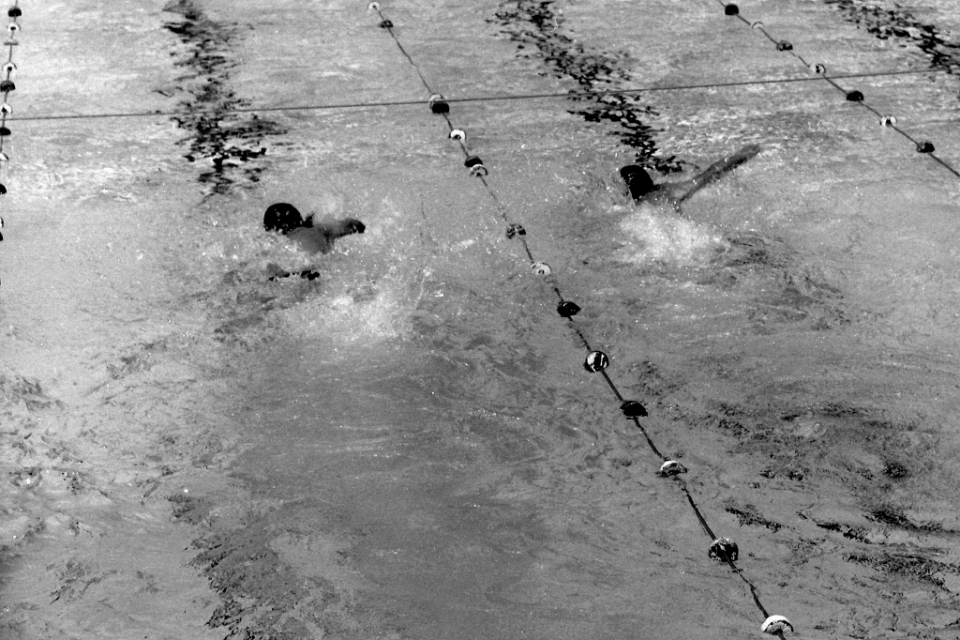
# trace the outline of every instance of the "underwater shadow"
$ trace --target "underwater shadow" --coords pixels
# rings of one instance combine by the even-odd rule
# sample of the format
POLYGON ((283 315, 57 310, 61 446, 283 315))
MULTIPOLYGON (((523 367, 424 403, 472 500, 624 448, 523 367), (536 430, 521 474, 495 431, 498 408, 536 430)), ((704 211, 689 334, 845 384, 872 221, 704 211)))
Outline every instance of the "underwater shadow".
POLYGON ((193 0, 176 0, 164 6, 164 11, 179 15, 178 19, 164 23, 164 28, 178 37, 187 49, 170 54, 175 58, 174 65, 184 71, 176 79, 175 91, 158 90, 162 95, 185 94, 178 104, 178 115, 171 118, 190 135, 178 143, 188 148, 185 158, 191 162, 209 163, 209 167, 201 171, 198 181, 208 189, 206 196, 227 194, 234 186, 248 187, 259 181, 260 175, 266 168, 266 149, 263 145, 266 138, 286 133, 285 129, 275 122, 251 113, 239 113, 237 109, 250 108, 250 102, 238 97, 231 85, 231 72, 240 64, 232 50, 233 42, 241 36, 241 27, 234 23, 218 22, 209 18, 193 0))
POLYGON ((825 4, 835 6, 844 19, 855 24, 880 40, 892 40, 900 47, 914 46, 927 57, 931 68, 941 69, 954 76, 960 75, 960 44, 948 42, 935 25, 920 22, 906 9, 895 3, 892 10, 873 5, 864 4, 855 0, 824 0, 825 4))
POLYGON ((649 167, 663 174, 682 172, 686 162, 673 156, 661 157, 654 135, 660 132, 645 121, 648 117, 657 117, 661 114, 652 106, 641 104, 639 96, 616 92, 634 84, 629 70, 631 61, 627 53, 597 50, 578 42, 564 32, 565 17, 553 9, 554 0, 511 0, 502 3, 489 22, 501 25, 503 33, 518 44, 518 56, 524 58, 538 57, 547 69, 542 75, 550 74, 559 79, 571 80, 577 84, 577 91, 604 93, 591 96, 571 95, 570 100, 580 106, 567 112, 587 121, 607 125, 610 135, 616 136, 621 144, 634 150, 635 163, 649 167))

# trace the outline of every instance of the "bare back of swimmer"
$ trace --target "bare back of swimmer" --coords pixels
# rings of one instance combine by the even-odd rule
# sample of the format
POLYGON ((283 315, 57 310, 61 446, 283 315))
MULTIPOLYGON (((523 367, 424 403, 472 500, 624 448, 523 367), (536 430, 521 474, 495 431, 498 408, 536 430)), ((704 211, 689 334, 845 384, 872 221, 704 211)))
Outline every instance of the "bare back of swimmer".
POLYGON ((673 183, 655 184, 645 169, 638 165, 629 165, 620 169, 620 174, 627 186, 633 199, 638 202, 650 202, 656 204, 669 204, 679 211, 681 204, 702 188, 718 180, 724 175, 757 155, 762 150, 759 145, 751 144, 743 147, 733 154, 722 158, 691 179, 673 183))

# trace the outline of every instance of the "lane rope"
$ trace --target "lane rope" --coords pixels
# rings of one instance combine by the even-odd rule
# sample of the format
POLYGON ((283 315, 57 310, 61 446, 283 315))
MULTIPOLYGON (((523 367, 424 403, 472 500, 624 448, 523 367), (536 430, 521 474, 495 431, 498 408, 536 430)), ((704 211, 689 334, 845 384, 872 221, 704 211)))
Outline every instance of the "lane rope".
POLYGON ((727 3, 722 0, 716 0, 723 7, 725 15, 736 18, 753 30, 760 32, 775 46, 778 51, 791 55, 819 78, 827 82, 838 91, 844 94, 846 100, 855 103, 871 112, 878 118, 881 125, 892 129, 914 144, 916 151, 929 156, 955 176, 960 177, 960 172, 947 162, 934 153, 935 147, 931 141, 916 139, 897 125, 897 118, 892 115, 882 113, 865 102, 862 91, 845 89, 835 80, 850 76, 829 76, 824 64, 809 62, 795 50, 792 43, 786 40, 779 40, 769 33, 761 21, 749 21, 740 14, 739 7, 735 4, 727 3))
MULTIPOLYGON (((718 83, 698 83, 677 85, 654 86, 612 90, 551 92, 520 94, 470 96, 446 99, 449 104, 505 101, 516 101, 589 97, 601 97, 611 95, 636 95, 646 93, 735 88, 751 86, 814 82, 821 81, 819 77, 798 77, 794 78, 765 78, 718 83)), ((274 112, 384 108, 422 105, 422 98, 399 100, 325 104, 306 104, 283 106, 240 107, 223 110, 223 113, 267 113, 274 112)), ((128 112, 113 112, 86 114, 53 114, 16 117, 18 121, 72 120, 93 119, 168 117, 195 115, 181 110, 159 110, 128 112)), ((926 70, 906 69, 831 76, 836 79, 868 78, 893 76, 943 74, 944 70, 926 70)))
POLYGON ((440 116, 446 121, 449 131, 448 137, 458 143, 465 157, 464 165, 480 180, 506 226, 506 238, 519 240, 530 263, 531 271, 541 276, 558 299, 557 312, 568 324, 588 353, 583 364, 586 371, 600 374, 620 404, 621 412, 643 435, 650 449, 663 462, 657 475, 671 479, 684 495, 702 530, 711 541, 708 551, 708 557, 726 564, 749 588, 753 601, 765 618, 760 628, 763 632, 779 636, 782 640, 784 629, 794 630, 789 620, 781 615, 770 615, 760 598, 757 588, 736 564, 739 557, 739 546, 731 539, 717 536, 709 524, 686 482, 678 476, 688 471, 678 462, 662 454, 640 419, 648 415, 645 407, 638 401, 625 398, 607 371, 609 359, 605 353, 594 349, 574 318, 581 310, 580 306, 564 297, 556 277, 547 264, 536 260, 528 244, 524 227, 512 220, 487 179, 489 174, 481 159, 468 148, 465 131, 455 127, 450 118, 449 102, 436 92, 410 54, 403 47, 394 31, 394 23, 383 12, 379 2, 371 2, 368 8, 380 17, 379 27, 387 31, 416 72, 430 96, 427 103, 432 113, 440 116))
MULTIPOLYGON (((2 44, 8 48, 8 59, 2 66, 3 78, 0 82, 0 93, 4 94, 0 104, 0 172, 9 161, 9 156, 3 149, 7 138, 11 136, 11 132, 7 125, 7 119, 12 113, 12 108, 9 104, 9 96, 16 88, 11 78, 17 67, 14 61, 14 50, 20 44, 16 37, 22 28, 19 22, 22 12, 18 5, 18 0, 14 0, 14 4, 8 10, 7 14, 10 21, 7 26, 8 37, 2 44)), ((0 182, 0 195, 5 195, 8 191, 4 184, 0 182)), ((4 226, 4 219, 0 216, 0 229, 4 226)), ((4 239, 1 231, 0 232, 0 242, 4 239)))

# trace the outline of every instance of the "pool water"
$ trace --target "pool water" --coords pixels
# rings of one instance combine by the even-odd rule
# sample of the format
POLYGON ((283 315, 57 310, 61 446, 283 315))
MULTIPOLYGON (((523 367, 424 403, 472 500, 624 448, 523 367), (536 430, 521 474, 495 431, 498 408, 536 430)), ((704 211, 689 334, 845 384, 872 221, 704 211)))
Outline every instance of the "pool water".
POLYGON ((804 638, 957 638, 960 584, 957 384, 960 184, 955 175, 747 25, 756 20, 830 75, 911 72, 836 80, 957 167, 958 20, 949 3, 837 0, 742 4, 743 23, 714 3, 524 0, 459 3, 315 1, 260 4, 194 0, 150 4, 125 0, 108 10, 93 2, 23 8, 3 211, 0 403, 3 474, 0 628, 10 638, 460 638, 727 637, 758 633, 765 616, 736 572, 707 558, 708 538, 686 498, 691 495, 713 532, 739 544, 739 566, 768 613, 786 615, 804 638), (323 216, 355 216, 367 226, 323 256, 304 256, 261 229, 262 211, 280 200, 323 216), (643 163, 658 182, 683 180, 749 143, 762 153, 675 208, 627 199, 617 169, 643 163), (611 359, 607 373, 622 396, 645 404, 644 429, 659 450, 688 468, 678 481, 656 476, 660 463, 601 375, 588 373, 579 333, 611 359), (473 178, 449 126, 461 127, 490 174, 473 178), (520 239, 507 237, 505 220, 522 224, 528 249, 553 275, 535 275, 520 239), (422 78, 451 101, 448 118, 430 113, 422 78), (268 280, 270 267, 318 271, 321 278, 268 280), (558 315, 556 288, 583 309, 569 321, 558 315))

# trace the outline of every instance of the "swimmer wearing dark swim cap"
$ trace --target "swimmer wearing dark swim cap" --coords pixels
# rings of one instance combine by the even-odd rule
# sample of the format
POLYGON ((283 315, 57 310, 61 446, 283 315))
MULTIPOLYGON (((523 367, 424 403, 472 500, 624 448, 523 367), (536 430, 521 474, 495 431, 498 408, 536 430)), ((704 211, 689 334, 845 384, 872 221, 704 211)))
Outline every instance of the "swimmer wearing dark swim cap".
POLYGON ((673 183, 656 184, 644 168, 638 165, 628 165, 620 169, 619 173, 634 200, 638 202, 650 202, 656 204, 671 204, 678 212, 682 203, 704 187, 716 181, 729 172, 758 154, 761 149, 759 145, 753 144, 745 146, 732 155, 724 157, 690 180, 673 183))
MULTIPOLYGON (((315 222, 312 215, 304 219, 296 207, 287 203, 276 203, 269 206, 265 212, 263 220, 264 228, 270 232, 277 232, 291 240, 298 248, 310 254, 327 253, 332 250, 334 243, 338 238, 355 233, 364 233, 365 225, 357 219, 347 218, 315 222)), ((314 270, 304 270, 295 274, 287 271, 272 263, 267 266, 268 280, 276 280, 296 275, 303 279, 312 281, 319 278, 319 273, 314 270)))
POLYGON ((269 206, 264 215, 263 223, 266 230, 280 233, 288 238, 300 249, 310 254, 327 253, 332 249, 337 238, 356 233, 364 234, 365 226, 359 219, 347 218, 334 220, 314 221, 312 215, 304 219, 296 207, 287 203, 276 203, 269 206))

